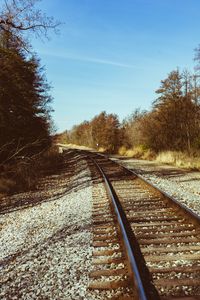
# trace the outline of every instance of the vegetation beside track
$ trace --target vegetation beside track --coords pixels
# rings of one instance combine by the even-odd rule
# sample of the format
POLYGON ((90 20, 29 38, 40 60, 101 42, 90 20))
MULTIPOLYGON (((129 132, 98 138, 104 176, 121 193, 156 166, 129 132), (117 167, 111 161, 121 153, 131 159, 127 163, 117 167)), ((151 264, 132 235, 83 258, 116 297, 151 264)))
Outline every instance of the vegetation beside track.
POLYGON ((22 1, 7 0, 9 1, 2 1, 0 8, 0 96, 0 194, 18 192, 35 187, 39 176, 42 171, 51 168, 60 160, 55 150, 51 149, 53 129, 52 120, 50 114, 52 110, 50 105, 52 98, 49 92, 50 87, 47 82, 43 67, 41 67, 39 60, 32 48, 30 42, 30 36, 34 34, 38 37, 47 37, 48 29, 56 29, 59 23, 46 16, 36 6, 36 1, 32 0, 22 1))
POLYGON ((54 173, 62 164, 63 159, 62 155, 58 153, 57 147, 52 147, 47 150, 39 154, 35 155, 31 157, 21 157, 17 159, 11 163, 2 165, 2 168, 0 178, 0 197, 9 194, 35 189, 40 178, 45 175, 54 173))
POLYGON ((152 160, 162 164, 166 164, 171 165, 178 167, 183 168, 190 170, 200 170, 200 151, 193 151, 195 152, 189 154, 187 151, 162 151, 157 153, 154 151, 150 149, 145 149, 141 146, 137 146, 131 149, 126 149, 125 147, 121 147, 118 152, 119 155, 132 158, 139 159, 148 160, 152 160))

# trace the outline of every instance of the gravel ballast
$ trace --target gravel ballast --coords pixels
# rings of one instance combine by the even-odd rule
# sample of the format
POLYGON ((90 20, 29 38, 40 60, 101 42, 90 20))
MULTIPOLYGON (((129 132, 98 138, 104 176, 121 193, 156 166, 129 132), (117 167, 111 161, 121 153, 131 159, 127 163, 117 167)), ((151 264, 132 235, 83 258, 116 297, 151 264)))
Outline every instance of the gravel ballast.
MULTIPOLYGON (((12 203, 16 198, 26 200, 28 195, 31 201, 26 205, 16 207, 16 211, 11 204, 8 210, 4 209, 0 219, 0 227, 1 231, 0 238, 0 299, 5 300, 31 299, 48 300, 81 300, 105 299, 104 294, 97 290, 88 292, 89 274, 93 270, 92 261, 93 240, 92 229, 92 197, 93 189, 91 175, 86 160, 75 157, 70 152, 72 164, 66 170, 66 174, 53 175, 43 180, 47 190, 39 189, 35 192, 21 194, 10 197, 12 203), (47 195, 43 201, 43 195, 47 195)), ((159 165, 151 162, 128 159, 124 159, 119 162, 132 169, 154 184, 192 209, 200 215, 200 172, 188 172, 171 167, 159 165)), ((104 194, 104 188, 99 185, 99 195, 104 194)), ((106 296, 114 296, 110 291, 106 296)), ((23 203, 27 202, 19 200, 23 203)), ((112 265, 110 267, 117 267, 112 265)))
MULTIPOLYGON (((89 275, 91 268, 91 260, 92 252, 91 243, 92 239, 91 230, 92 185, 80 189, 72 190, 58 199, 46 201, 34 206, 7 213, 1 216, 1 230, 0 243, 1 267, 0 271, 1 283, 0 299, 4 300, 31 299, 87 299, 86 295, 89 275)), ((78 177, 90 177, 90 172, 84 159, 79 165, 85 164, 83 171, 79 172, 78 177)), ((71 179, 75 180, 76 176, 71 179)))

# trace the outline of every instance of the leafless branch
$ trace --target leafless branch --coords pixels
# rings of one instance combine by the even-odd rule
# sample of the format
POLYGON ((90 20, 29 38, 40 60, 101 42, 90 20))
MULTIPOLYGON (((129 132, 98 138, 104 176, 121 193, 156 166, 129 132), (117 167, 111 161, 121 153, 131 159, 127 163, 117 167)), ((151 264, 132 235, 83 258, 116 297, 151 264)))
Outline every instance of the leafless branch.
MULTIPOLYGON (((19 139, 15 148, 16 149, 13 149, 9 156, 4 160, 1 162, 0 166, 2 166, 6 163, 7 163, 12 160, 16 158, 25 150, 31 147, 39 146, 43 141, 44 140, 38 139, 32 142, 28 143, 24 145, 21 145, 21 140, 19 139)), ((11 141, 11 142, 4 145, 0 148, 0 152, 4 152, 6 149, 7 148, 8 150, 9 146, 15 141, 11 141)))
POLYGON ((24 40, 24 33, 29 31, 33 33, 36 37, 40 37, 40 38, 44 37, 48 38, 48 30, 51 29, 58 33, 58 28, 61 23, 57 21, 55 21, 52 17, 48 17, 35 7, 35 5, 38 0, 4 0, 4 5, 0 14, 0 32, 11 32, 16 38, 16 40, 24 40))

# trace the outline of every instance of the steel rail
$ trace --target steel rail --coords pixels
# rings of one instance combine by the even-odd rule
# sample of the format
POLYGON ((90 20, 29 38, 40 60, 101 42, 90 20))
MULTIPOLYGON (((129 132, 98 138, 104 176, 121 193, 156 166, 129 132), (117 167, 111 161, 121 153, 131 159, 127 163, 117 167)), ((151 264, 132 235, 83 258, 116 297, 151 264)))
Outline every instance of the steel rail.
POLYGON ((113 187, 103 170, 96 161, 95 159, 88 156, 93 162, 96 166, 104 180, 105 185, 109 196, 112 202, 118 221, 123 239, 124 245, 126 250, 130 265, 131 271, 133 275, 134 279, 134 284, 137 290, 137 293, 140 300, 161 300, 158 293, 152 282, 150 273, 146 265, 138 243, 136 238, 132 230, 129 222, 123 210, 122 206, 116 193, 115 192, 113 187))

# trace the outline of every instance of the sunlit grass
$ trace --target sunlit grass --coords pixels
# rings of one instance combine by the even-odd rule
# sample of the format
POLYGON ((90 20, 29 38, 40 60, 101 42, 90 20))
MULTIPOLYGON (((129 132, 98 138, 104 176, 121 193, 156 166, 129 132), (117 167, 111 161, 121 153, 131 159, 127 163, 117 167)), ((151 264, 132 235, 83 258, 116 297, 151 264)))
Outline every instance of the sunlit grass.
POLYGON ((139 145, 129 149, 128 149, 124 146, 120 147, 118 151, 118 154, 122 156, 130 157, 140 159, 153 159, 155 157, 155 153, 150 149, 145 148, 143 145, 139 145))
POLYGON ((189 155, 187 152, 175 151, 163 151, 157 154, 153 151, 151 149, 147 149, 141 145, 128 149, 124 146, 120 147, 118 151, 119 155, 137 159, 151 160, 155 160, 155 161, 163 164, 167 164, 182 168, 190 169, 195 170, 200 170, 200 151, 189 155))
POLYGON ((181 167, 189 169, 195 169, 200 170, 200 151, 199 153, 195 153, 190 155, 185 152, 186 153, 179 151, 162 151, 164 152, 160 152, 156 157, 156 161, 160 163, 168 164, 178 166, 176 167, 181 167))

